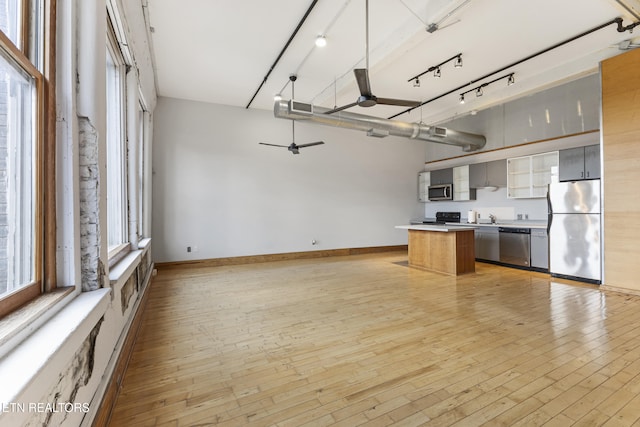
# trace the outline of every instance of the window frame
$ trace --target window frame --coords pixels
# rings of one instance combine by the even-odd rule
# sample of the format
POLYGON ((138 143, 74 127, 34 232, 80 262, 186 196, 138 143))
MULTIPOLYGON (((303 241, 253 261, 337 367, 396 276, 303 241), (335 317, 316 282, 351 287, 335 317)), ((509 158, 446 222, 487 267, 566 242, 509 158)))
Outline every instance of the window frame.
MULTIPOLYGON (((118 214, 119 236, 120 241, 116 244, 112 245, 110 241, 113 230, 113 225, 107 214, 108 256, 110 266, 114 265, 131 250, 128 233, 128 191, 127 184, 128 175, 127 154, 127 98, 126 71, 128 66, 116 35, 111 15, 107 13, 107 36, 106 47, 107 54, 111 57, 117 77, 117 83, 119 93, 117 111, 119 124, 118 129, 118 149, 117 184, 119 188, 119 210, 118 214)), ((109 135, 110 124, 109 120, 110 100, 109 94, 107 94, 107 188, 109 188, 113 175, 109 177, 109 171, 113 173, 114 169, 108 162, 112 159, 110 151, 110 142, 113 135, 109 135)), ((109 85, 109 72, 108 68, 106 73, 107 85, 109 85)), ((109 201, 107 197, 107 211, 110 212, 109 201)), ((107 67, 111 66, 107 60, 107 67)))
POLYGON ((32 248, 34 274, 32 282, 0 297, 0 319, 43 294, 56 289, 55 272, 55 236, 51 242, 48 238, 55 235, 55 194, 55 165, 49 164, 49 159, 55 159, 55 128, 51 130, 55 123, 55 85, 48 82, 55 81, 55 0, 23 0, 21 4, 20 34, 19 47, 0 29, 0 47, 12 61, 34 80, 33 130, 33 163, 35 170, 33 176, 33 204, 34 230, 32 248), (33 48, 36 44, 40 46, 39 57, 35 59, 32 54, 33 48), (37 12, 42 14, 37 21, 31 16, 37 12), (41 23, 38 28, 31 27, 34 21, 41 23))
POLYGON ((138 206, 138 216, 137 221, 139 241, 146 238, 150 237, 149 231, 150 225, 148 221, 150 217, 149 213, 151 208, 149 205, 151 188, 149 180, 146 178, 150 175, 150 142, 151 138, 150 131, 150 112, 147 107, 141 92, 141 88, 138 87, 139 91, 138 100, 139 103, 137 112, 139 121, 138 126, 138 160, 137 164, 138 188, 137 200, 138 206))

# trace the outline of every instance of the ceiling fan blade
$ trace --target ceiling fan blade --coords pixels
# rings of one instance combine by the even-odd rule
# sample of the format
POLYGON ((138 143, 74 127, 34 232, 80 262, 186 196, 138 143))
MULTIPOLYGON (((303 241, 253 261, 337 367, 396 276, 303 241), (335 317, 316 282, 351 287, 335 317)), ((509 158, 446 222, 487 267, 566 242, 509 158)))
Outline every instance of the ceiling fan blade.
POLYGON ((372 95, 368 74, 368 69, 354 69, 354 72, 356 79, 361 95, 367 97, 371 97, 372 95))
POLYGON ((323 141, 318 141, 316 142, 309 143, 303 144, 298 144, 297 147, 300 148, 313 146, 325 144, 324 143, 323 141))
POLYGON ((403 106, 412 107, 416 107, 420 105, 420 102, 416 101, 398 99, 386 98, 377 98, 377 103, 379 104, 390 105, 403 106))
POLYGON ((344 110, 355 106, 359 104, 356 102, 349 104, 339 107, 333 109, 325 112, 324 114, 330 114, 344 110))
POLYGON ((284 145, 272 144, 268 143, 264 143, 260 142, 259 144, 264 145, 278 147, 282 147, 286 148, 289 146, 284 145))

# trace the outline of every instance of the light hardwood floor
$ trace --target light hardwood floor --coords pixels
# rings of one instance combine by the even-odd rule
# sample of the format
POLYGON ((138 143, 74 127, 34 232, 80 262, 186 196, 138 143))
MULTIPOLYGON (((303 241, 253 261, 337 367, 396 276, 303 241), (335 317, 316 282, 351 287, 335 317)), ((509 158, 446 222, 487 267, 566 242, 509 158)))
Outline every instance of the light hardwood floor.
POLYGON ((111 426, 359 426, 475 426, 483 424, 501 426, 640 426, 640 297, 602 292, 595 286, 549 280, 548 275, 478 263, 475 273, 454 277, 407 267, 407 252, 388 253, 210 268, 173 268, 160 271, 152 285, 139 336, 111 420, 111 426))

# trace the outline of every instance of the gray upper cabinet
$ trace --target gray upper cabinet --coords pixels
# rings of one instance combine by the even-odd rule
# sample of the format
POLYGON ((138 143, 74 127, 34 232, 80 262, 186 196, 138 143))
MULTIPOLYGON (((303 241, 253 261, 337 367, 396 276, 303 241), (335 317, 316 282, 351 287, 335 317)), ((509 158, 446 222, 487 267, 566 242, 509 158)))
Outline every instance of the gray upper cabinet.
POLYGON ((571 181, 589 179, 595 179, 600 178, 600 149, 598 144, 584 147, 579 147, 559 151, 559 181, 571 181))
POLYGON ((487 174, 488 182, 489 186, 502 187, 507 187, 507 163, 506 159, 492 161, 487 163, 487 174))
POLYGON ((478 164, 473 164, 469 165, 469 184, 470 188, 478 188, 486 186, 487 176, 487 163, 480 163, 478 164))
POLYGON ((453 184, 453 168, 446 168, 448 169, 434 170, 430 172, 430 185, 449 184, 453 184))
POLYGON ((469 165, 469 174, 470 188, 495 187, 505 187, 507 184, 507 163, 505 159, 469 165))
POLYGON ((585 175, 586 179, 599 179, 601 175, 600 146, 597 144, 584 147, 585 159, 585 175))

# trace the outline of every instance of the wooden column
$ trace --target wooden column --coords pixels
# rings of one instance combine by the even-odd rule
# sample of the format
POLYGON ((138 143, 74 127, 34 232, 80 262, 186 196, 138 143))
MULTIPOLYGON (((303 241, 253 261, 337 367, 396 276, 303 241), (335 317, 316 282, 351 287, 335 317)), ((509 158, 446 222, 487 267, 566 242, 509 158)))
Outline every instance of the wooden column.
POLYGON ((640 281, 638 281, 638 262, 640 235, 640 197, 638 197, 638 187, 640 178, 640 49, 635 49, 607 60, 601 63, 602 89, 602 144, 604 196, 603 201, 604 213, 603 217, 604 245, 604 286, 640 294, 640 281))

